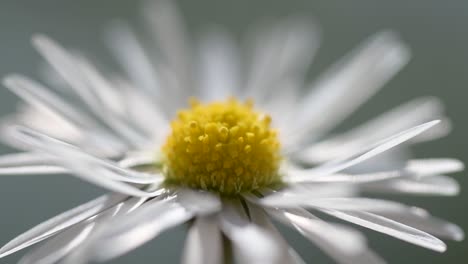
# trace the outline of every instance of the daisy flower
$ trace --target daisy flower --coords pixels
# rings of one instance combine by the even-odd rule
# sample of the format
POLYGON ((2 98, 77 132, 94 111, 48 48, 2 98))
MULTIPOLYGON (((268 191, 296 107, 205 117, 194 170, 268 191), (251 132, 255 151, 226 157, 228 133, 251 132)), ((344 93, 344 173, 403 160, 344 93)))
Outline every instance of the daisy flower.
POLYGON ((304 263, 299 254, 290 247, 277 230, 272 219, 297 231, 339 263, 382 263, 386 262, 369 248, 363 235, 350 226, 323 220, 336 218, 432 250, 443 252, 447 246, 436 237, 461 241, 465 235, 458 226, 432 216, 425 210, 400 203, 364 196, 385 193, 416 195, 456 195, 460 189, 457 183, 445 174, 463 170, 463 163, 451 158, 409 159, 407 154, 409 145, 444 136, 451 128, 438 99, 429 97, 413 100, 349 131, 331 135, 331 131, 371 96, 405 65, 409 57, 408 49, 394 32, 381 32, 368 39, 310 84, 305 81, 307 69, 318 46, 318 30, 306 19, 293 18, 258 26, 247 35, 244 54, 229 34, 216 26, 206 31, 194 45, 190 45, 179 14, 170 1, 151 1, 142 9, 156 46, 148 48, 124 22, 113 23, 106 36, 110 47, 126 74, 120 74, 100 69, 81 53, 66 49, 44 35, 35 35, 32 40, 34 46, 49 64, 41 70, 50 88, 19 74, 7 75, 3 84, 24 101, 16 112, 3 120, 2 140, 22 151, 0 157, 0 174, 70 174, 108 190, 104 195, 43 222, 12 240, 0 249, 0 258, 40 242, 44 242, 23 257, 19 263, 82 263, 114 259, 149 241, 168 229, 187 223, 188 233, 181 260, 187 263, 304 263))

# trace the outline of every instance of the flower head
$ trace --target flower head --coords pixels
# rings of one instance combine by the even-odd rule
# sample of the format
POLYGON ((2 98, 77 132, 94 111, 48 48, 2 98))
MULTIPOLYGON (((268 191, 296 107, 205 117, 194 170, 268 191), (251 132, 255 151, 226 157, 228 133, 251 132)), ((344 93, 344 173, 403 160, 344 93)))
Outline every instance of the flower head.
POLYGON ((349 227, 319 218, 323 214, 374 230, 419 246, 442 252, 447 246, 435 236, 461 241, 464 232, 455 225, 433 217, 425 210, 392 201, 364 197, 368 193, 385 193, 423 195, 456 195, 459 190, 458 183, 443 174, 460 171, 464 166, 459 160, 447 158, 405 160, 409 145, 443 136, 450 130, 450 124, 437 98, 424 98, 411 101, 349 131, 332 135, 328 133, 372 95, 408 62, 409 50, 393 32, 381 32, 367 40, 304 90, 306 70, 317 47, 317 32, 309 21, 297 19, 283 21, 253 34, 249 56, 241 61, 236 44, 224 31, 217 29, 203 36, 197 50, 188 44, 178 13, 170 1, 159 0, 149 3, 144 10, 162 58, 153 61, 129 27, 121 23, 114 24, 108 35, 110 45, 127 74, 105 74, 83 55, 70 52, 45 36, 35 35, 32 43, 52 67, 43 70, 50 85, 62 90, 57 92, 21 75, 8 75, 3 84, 25 101, 18 112, 3 121, 2 140, 24 151, 0 157, 0 174, 37 174, 66 173, 105 188, 109 193, 54 217, 17 237, 0 249, 2 257, 47 239, 43 246, 36 248, 22 259, 22 263, 78 263, 109 260, 126 253, 154 238, 168 229, 188 222, 189 229, 182 259, 183 263, 220 263, 231 258, 240 263, 302 263, 301 257, 285 241, 270 220, 272 218, 296 230, 340 263, 384 263, 382 259, 370 249, 361 233, 349 227))

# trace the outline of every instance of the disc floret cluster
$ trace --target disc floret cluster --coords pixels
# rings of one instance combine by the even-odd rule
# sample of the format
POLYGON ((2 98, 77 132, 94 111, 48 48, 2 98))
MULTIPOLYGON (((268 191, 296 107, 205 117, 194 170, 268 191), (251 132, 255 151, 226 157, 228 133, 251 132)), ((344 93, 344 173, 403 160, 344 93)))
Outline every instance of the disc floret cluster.
POLYGON ((281 157, 277 130, 271 128, 271 117, 254 110, 253 101, 242 102, 231 98, 225 101, 218 101, 206 104, 193 100, 189 109, 179 111, 176 118, 171 122, 171 132, 162 148, 165 159, 163 166, 167 182, 194 188, 213 191, 225 195, 232 195, 278 184, 282 181, 279 171, 281 157))

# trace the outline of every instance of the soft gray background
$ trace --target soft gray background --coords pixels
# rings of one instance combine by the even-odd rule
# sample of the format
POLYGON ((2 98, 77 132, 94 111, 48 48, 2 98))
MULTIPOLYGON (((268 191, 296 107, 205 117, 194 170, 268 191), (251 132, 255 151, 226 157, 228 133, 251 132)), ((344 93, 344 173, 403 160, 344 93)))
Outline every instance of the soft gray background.
MULTIPOLYGON (((468 131, 465 106, 468 93, 468 2, 461 0, 380 1, 376 0, 342 1, 322 0, 318 1, 300 0, 287 1, 275 0, 247 1, 192 0, 179 2, 191 29, 196 32, 203 25, 212 22, 224 25, 238 35, 256 20, 267 17, 282 17, 292 14, 301 14, 315 17, 323 29, 324 37, 320 54, 311 70, 313 75, 367 36, 381 29, 392 28, 399 32, 412 48, 414 54, 413 59, 406 69, 387 85, 385 89, 355 115, 345 123, 344 127, 360 122, 396 105, 419 95, 433 95, 441 97, 446 103, 449 115, 453 118, 456 130, 447 138, 417 147, 416 151, 419 156, 452 156, 466 161, 468 153, 465 137, 468 131)), ((119 0, 83 0, 79 1, 53 0, 0 0, 0 76, 10 72, 20 72, 34 76, 40 60, 29 44, 29 36, 36 31, 46 33, 66 45, 76 47, 104 58, 108 57, 100 36, 104 25, 112 18, 122 18, 137 22, 137 1, 119 0)), ((102 191, 67 175, 60 176, 2 177, 0 181, 0 244, 4 244, 20 232, 49 217, 98 195, 102 191)), ((368 232, 372 246, 392 263, 466 263, 468 256, 468 243, 448 242, 448 251, 444 254, 434 253, 379 234, 368 232)), ((184 236, 183 228, 166 233, 148 245, 113 263, 174 263, 178 260, 184 236)), ((435 214, 452 220, 468 230, 467 196, 465 191, 457 198, 406 198, 401 200, 428 208, 435 214)), ((287 231, 287 237, 309 263, 328 263, 331 261, 298 235, 287 231)), ((13 111, 17 99, 3 88, 0 92, 0 113, 4 114, 13 111)), ((14 263, 22 253, 18 253, 13 256, 0 260, 0 263, 14 263)), ((459 179, 463 187, 468 188, 468 181, 463 173, 454 176, 459 179)), ((1 153, 9 152, 8 148, 0 148, 1 153)))

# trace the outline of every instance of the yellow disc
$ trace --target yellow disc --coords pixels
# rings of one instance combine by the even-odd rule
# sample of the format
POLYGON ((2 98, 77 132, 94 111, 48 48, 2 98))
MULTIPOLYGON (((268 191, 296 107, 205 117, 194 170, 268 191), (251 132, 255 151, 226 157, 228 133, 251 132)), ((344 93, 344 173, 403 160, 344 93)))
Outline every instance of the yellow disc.
POLYGON ((168 183, 217 192, 223 195, 232 195, 274 185, 281 182, 281 178, 278 172, 281 158, 277 131, 271 128, 271 116, 255 111, 251 101, 242 103, 235 99, 229 99, 225 101, 202 104, 192 99, 190 108, 178 112, 177 116, 171 123, 171 132, 162 148, 164 156, 164 162, 163 170, 168 183))

